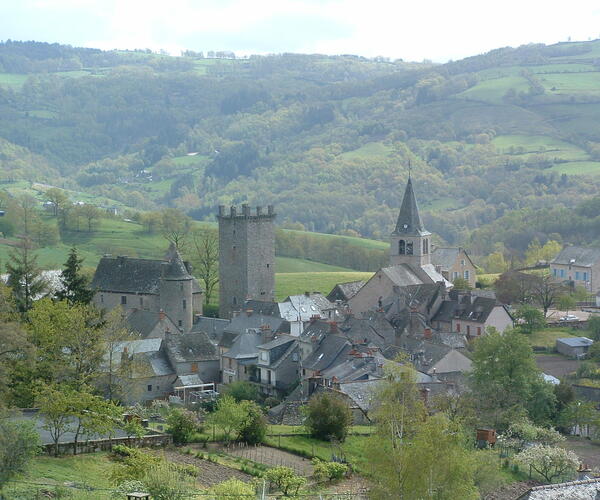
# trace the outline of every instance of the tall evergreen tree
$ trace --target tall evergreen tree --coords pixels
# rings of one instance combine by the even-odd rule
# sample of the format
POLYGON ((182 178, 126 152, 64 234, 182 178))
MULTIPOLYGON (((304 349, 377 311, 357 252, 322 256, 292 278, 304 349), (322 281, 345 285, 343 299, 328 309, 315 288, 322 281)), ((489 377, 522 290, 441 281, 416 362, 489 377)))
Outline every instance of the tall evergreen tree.
POLYGON ((17 308, 21 313, 27 312, 32 306, 34 298, 44 292, 47 288, 47 284, 41 275, 41 270, 38 268, 36 255, 31 252, 31 242, 28 238, 24 238, 16 248, 9 255, 9 261, 6 266, 8 277, 7 284, 12 290, 17 308))
POLYGON ((58 291, 56 295, 59 300, 66 300, 72 305, 77 303, 84 304, 89 304, 93 298, 94 292, 89 287, 88 279, 81 272, 83 259, 78 257, 77 250, 74 246, 70 251, 68 259, 65 264, 62 273, 61 282, 63 286, 62 290, 58 291))

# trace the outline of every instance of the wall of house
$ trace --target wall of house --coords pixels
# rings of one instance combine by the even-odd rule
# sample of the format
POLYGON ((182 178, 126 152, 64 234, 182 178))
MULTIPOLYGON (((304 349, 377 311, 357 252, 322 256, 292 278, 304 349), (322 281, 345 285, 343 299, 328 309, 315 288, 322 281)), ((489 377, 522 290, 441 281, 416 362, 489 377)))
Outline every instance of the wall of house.
POLYGON ((193 305, 193 314, 196 315, 202 315, 203 313, 204 298, 205 299, 204 293, 195 293, 194 292, 192 301, 193 305))
POLYGON ((357 294, 348 301, 349 306, 352 312, 357 315, 370 310, 374 310, 378 309, 378 302, 379 298, 386 299, 393 291, 393 283, 380 269, 357 293, 357 294))
POLYGON ((562 264, 550 264, 550 272, 553 277, 560 281, 573 281, 576 286, 580 286, 585 288, 591 292, 596 293, 600 290, 600 261, 597 264, 591 267, 586 267, 574 265, 562 264))
POLYGON ((161 279, 160 286, 160 307, 178 327, 182 332, 187 332, 191 329, 193 321, 193 304, 192 283, 192 279, 182 280, 169 280, 161 279))
POLYGON ((507 328, 511 328, 513 325, 513 320, 503 307, 497 305, 492 311, 488 317, 486 323, 486 327, 490 326, 496 328, 500 332, 504 332, 507 328))
POLYGON ((120 306, 126 311, 136 309, 141 309, 157 311, 160 309, 157 295, 114 292, 100 291, 94 295, 93 302, 97 307, 109 310, 113 309, 118 306, 120 306), (126 304, 122 304, 122 297, 126 297, 126 304))
POLYGON ((512 318, 508 314, 502 306, 495 306, 485 323, 483 323, 472 321, 468 321, 461 319, 452 319, 452 331, 461 333, 470 337, 477 337, 485 334, 486 328, 493 327, 502 333, 508 328, 513 326, 512 318))
POLYGON ((465 250, 461 250, 452 266, 447 271, 443 273, 444 277, 450 281, 452 281, 458 277, 466 279, 471 287, 475 289, 476 283, 476 269, 464 251, 465 250), (468 273, 468 277, 464 276, 466 271, 468 273))
POLYGON ((148 377, 125 381, 129 389, 124 395, 125 403, 131 405, 138 403, 142 403, 159 398, 163 398, 173 392, 173 382, 176 377, 173 373, 168 375, 148 377), (147 389, 151 386, 150 390, 147 389))
POLYGON ((219 375, 220 365, 220 361, 216 358, 215 360, 191 361, 172 363, 177 375, 184 375, 197 374, 204 383, 216 382, 220 381, 219 375))
POLYGON ((589 347, 576 347, 570 346, 561 342, 556 342, 556 350, 560 353, 568 357, 577 358, 585 356, 587 354, 589 347))

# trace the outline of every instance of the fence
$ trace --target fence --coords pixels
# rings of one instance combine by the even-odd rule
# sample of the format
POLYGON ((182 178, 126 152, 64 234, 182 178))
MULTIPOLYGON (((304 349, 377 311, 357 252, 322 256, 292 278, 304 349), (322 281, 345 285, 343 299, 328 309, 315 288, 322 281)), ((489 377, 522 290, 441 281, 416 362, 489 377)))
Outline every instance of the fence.
MULTIPOLYGON (((144 436, 140 438, 134 438, 122 437, 110 439, 106 438, 77 442, 77 454, 86 453, 92 453, 100 451, 109 451, 114 445, 121 444, 130 446, 145 447, 163 447, 172 444, 172 436, 165 434, 155 434, 144 436)), ((58 454, 73 454, 75 446, 73 442, 60 442, 58 445, 58 454)), ((53 443, 43 445, 43 449, 47 454, 55 454, 55 445, 53 443)))

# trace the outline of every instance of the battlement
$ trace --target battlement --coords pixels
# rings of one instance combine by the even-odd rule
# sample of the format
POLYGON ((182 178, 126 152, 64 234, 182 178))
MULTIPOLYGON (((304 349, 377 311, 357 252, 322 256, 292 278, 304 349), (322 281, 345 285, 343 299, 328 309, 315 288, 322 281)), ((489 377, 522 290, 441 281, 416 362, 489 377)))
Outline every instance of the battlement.
POLYGON ((231 206, 228 212, 223 204, 218 207, 218 213, 217 217, 220 219, 235 219, 233 218, 244 219, 255 218, 272 219, 276 217, 273 205, 268 205, 266 213, 263 211, 263 207, 257 205, 253 211, 248 204, 242 204, 240 213, 238 211, 236 206, 231 206))

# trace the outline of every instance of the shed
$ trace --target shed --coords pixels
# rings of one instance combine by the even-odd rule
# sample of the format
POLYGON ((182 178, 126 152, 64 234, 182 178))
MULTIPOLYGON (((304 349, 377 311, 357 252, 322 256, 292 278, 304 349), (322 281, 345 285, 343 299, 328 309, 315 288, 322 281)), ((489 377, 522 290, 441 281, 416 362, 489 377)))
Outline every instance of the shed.
POLYGON ((593 340, 585 337, 569 337, 565 338, 560 338, 556 340, 556 350, 563 355, 578 359, 585 357, 587 354, 591 345, 593 344, 593 340))

